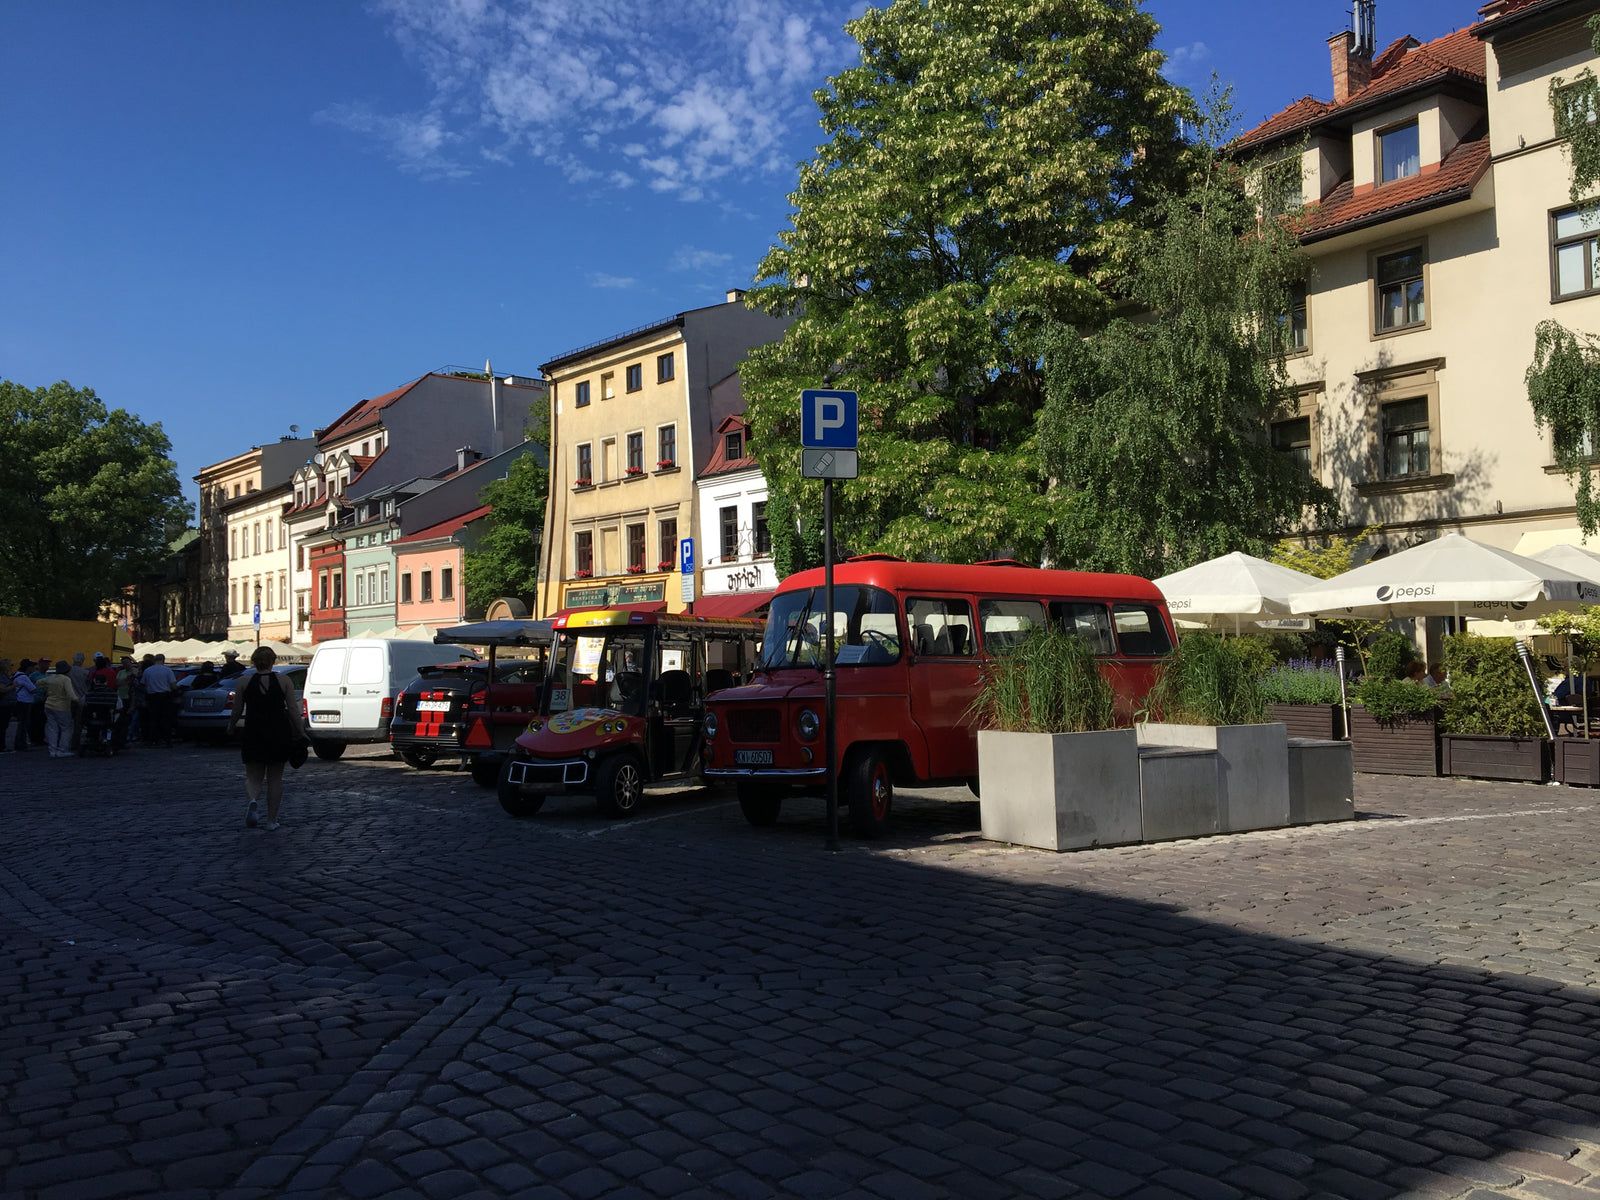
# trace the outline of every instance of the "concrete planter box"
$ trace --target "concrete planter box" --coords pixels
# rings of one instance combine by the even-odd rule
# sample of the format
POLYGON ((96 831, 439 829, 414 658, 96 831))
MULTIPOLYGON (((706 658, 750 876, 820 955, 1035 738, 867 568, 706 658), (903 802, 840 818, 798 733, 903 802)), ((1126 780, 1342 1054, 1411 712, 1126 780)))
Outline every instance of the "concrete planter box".
POLYGON ((1526 782, 1543 782, 1547 779, 1548 741, 1542 738, 1487 735, 1442 734, 1440 738, 1441 752, 1441 771, 1443 775, 1526 782))
POLYGON ((1354 765, 1351 743, 1343 740, 1289 738, 1288 743, 1288 768, 1291 824, 1298 825, 1354 819, 1353 786, 1354 765))
POLYGON ((1285 725, 1278 723, 1236 726, 1210 726, 1149 723, 1137 727, 1141 745, 1214 750, 1217 755, 1218 832, 1233 832, 1281 827, 1290 824, 1287 740, 1285 725))
POLYGON ((1148 842, 1204 836, 1219 833, 1219 756, 1215 750, 1162 746, 1144 746, 1139 749, 1142 841, 1148 842))
POLYGON ((1017 733, 982 730, 978 735, 982 835, 988 839, 1052 850, 1063 850, 1134 843, 1142 840, 1139 743, 1132 729, 1064 734, 1017 733))
POLYGON ((1563 784, 1579 786, 1600 786, 1600 739, 1586 738, 1558 737, 1553 744, 1553 765, 1554 777, 1563 784))
POLYGON ((1361 705, 1351 707, 1349 736, 1352 744, 1355 769, 1360 772, 1425 776, 1437 776, 1439 772, 1436 716, 1416 717, 1388 722, 1378 722, 1361 705))
POLYGON ((1342 707, 1334 704, 1272 704, 1267 706, 1268 720, 1285 724, 1288 737, 1319 740, 1333 740, 1345 737, 1342 707))

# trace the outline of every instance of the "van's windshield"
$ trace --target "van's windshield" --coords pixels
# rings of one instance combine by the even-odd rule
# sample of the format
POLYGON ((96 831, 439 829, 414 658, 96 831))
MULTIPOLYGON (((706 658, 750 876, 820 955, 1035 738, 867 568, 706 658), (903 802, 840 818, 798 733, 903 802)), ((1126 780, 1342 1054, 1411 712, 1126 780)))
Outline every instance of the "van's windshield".
MULTIPOLYGON (((888 591, 864 585, 836 585, 832 617, 836 665, 880 665, 898 661, 901 649, 894 597, 888 591)), ((821 667, 825 662, 824 588, 820 587, 783 593, 773 598, 763 640, 760 667, 768 670, 794 666, 821 667)))

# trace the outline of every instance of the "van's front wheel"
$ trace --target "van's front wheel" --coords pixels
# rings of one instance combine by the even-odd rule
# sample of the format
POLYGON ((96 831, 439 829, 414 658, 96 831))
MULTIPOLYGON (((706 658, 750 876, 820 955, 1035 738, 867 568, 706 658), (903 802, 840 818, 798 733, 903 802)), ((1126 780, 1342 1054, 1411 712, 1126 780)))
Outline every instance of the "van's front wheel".
POLYGON ((782 800, 781 794, 769 785, 755 782, 742 781, 737 784, 738 798, 742 813, 749 824, 755 827, 773 826, 779 818, 782 800))
POLYGON ((596 775, 596 794, 599 811, 603 815, 614 818, 629 817, 638 812, 643 800, 644 776, 638 760, 633 754, 623 753, 614 755, 600 764, 596 775))
POLYGON ((843 783, 848 804, 852 829, 857 836, 868 839, 877 839, 888 829, 893 796, 893 782, 888 762, 876 751, 867 749, 854 753, 845 768, 843 783))

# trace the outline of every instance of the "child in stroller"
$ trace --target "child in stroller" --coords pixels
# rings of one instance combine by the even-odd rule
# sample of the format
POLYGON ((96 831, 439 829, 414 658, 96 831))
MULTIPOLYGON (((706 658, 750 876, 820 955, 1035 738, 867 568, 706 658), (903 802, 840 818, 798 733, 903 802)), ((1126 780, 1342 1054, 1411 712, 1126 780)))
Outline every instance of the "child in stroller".
POLYGON ((118 750, 113 735, 119 703, 116 689, 107 686, 102 678, 95 676, 91 680, 82 704, 78 751, 80 755, 92 754, 110 756, 118 750))

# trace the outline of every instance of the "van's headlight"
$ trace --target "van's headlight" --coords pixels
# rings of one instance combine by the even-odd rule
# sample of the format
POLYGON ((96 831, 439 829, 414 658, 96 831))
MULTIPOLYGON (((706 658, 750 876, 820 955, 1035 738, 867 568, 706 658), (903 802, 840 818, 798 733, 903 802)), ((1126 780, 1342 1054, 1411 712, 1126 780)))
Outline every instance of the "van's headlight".
POLYGON ((704 725, 706 737, 709 739, 716 736, 718 729, 718 719, 715 712, 708 712, 706 715, 704 725))
POLYGON ((818 716, 813 710, 803 709, 800 713, 798 719, 798 729, 802 739, 809 741, 814 739, 818 733, 820 724, 818 716))

